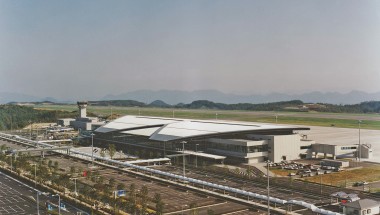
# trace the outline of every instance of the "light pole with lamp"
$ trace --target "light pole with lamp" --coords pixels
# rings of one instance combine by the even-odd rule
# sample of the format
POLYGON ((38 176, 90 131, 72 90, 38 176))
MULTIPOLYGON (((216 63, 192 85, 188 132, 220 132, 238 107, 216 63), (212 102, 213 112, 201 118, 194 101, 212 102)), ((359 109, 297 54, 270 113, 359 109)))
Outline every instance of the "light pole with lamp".
POLYGON ((58 214, 60 215, 61 201, 60 195, 58 194, 53 194, 55 195, 51 195, 53 196, 51 197, 58 196, 58 214))
POLYGON ((91 156, 92 167, 94 167, 94 150, 93 146, 94 140, 94 135, 96 134, 91 133, 91 137, 92 147, 92 158, 91 156))
POLYGON ((37 183, 36 174, 36 168, 37 164, 35 163, 30 165, 34 165, 34 171, 35 175, 34 173, 35 177, 34 176, 35 183, 35 188, 37 183))
POLYGON ((270 160, 268 158, 267 163, 267 212, 268 210, 267 214, 270 215, 270 199, 269 201, 270 195, 270 189, 269 185, 270 187, 269 174, 269 164, 270 160))
POLYGON ((32 140, 32 124, 31 120, 29 120, 30 126, 30 140, 32 140))
POLYGON ((77 189, 77 183, 76 183, 78 178, 71 178, 69 179, 74 180, 74 193, 77 197, 78 196, 77 189))
POLYGON ((6 155, 9 156, 11 159, 11 163, 10 161, 11 167, 11 171, 13 171, 13 153, 9 154, 11 155, 6 155))
POLYGON ((40 215, 39 206, 39 195, 42 193, 38 191, 37 192, 37 196, 36 201, 37 199, 36 203, 37 201, 37 215, 40 215))
POLYGON ((180 142, 182 143, 183 148, 182 152, 183 150, 183 177, 185 177, 185 151, 184 144, 188 142, 185 141, 180 142))
POLYGON ((197 147, 199 144, 194 145, 196 146, 196 169, 198 167, 197 162, 197 147))
POLYGON ((359 135, 359 163, 361 160, 361 125, 362 121, 360 120, 358 120, 359 135))

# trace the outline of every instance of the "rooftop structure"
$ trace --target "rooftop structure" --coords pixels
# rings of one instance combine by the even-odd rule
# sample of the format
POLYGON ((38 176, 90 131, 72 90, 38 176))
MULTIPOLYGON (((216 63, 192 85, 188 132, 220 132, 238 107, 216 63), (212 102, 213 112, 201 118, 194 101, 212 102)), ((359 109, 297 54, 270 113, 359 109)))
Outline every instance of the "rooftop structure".
POLYGON ((221 135, 238 133, 267 132, 284 132, 291 133, 295 130, 308 130, 310 128, 294 126, 285 126, 257 123, 249 123, 232 121, 210 120, 202 120, 180 119, 155 117, 135 116, 128 115, 117 119, 95 130, 95 132, 100 133, 119 132, 135 134, 145 136, 149 136, 149 140, 162 141, 175 141, 185 139, 211 137, 221 135))
POLYGON ((379 214, 380 210, 379 212, 380 203, 374 200, 370 199, 362 199, 360 200, 344 204, 344 206, 343 210, 344 214, 353 215, 358 215, 367 214, 365 215, 379 214))

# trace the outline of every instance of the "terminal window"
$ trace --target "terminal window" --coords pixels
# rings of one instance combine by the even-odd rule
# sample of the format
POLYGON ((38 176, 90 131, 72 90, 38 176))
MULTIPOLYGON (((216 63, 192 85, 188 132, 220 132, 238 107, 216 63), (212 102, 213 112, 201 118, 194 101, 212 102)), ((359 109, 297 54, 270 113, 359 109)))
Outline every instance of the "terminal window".
POLYGON ((341 150, 353 150, 357 149, 357 147, 341 147, 341 150))

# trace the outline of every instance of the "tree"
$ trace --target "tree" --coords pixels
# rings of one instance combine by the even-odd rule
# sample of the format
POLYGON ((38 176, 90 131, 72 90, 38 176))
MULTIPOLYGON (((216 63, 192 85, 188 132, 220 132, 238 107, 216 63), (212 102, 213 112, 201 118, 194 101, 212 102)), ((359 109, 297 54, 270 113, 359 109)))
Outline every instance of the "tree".
POLYGON ((246 175, 247 173, 249 180, 252 174, 253 174, 253 170, 251 166, 248 166, 246 170, 246 175))
POLYGON ((132 183, 129 188, 128 205, 128 206, 130 209, 131 213, 135 213, 136 209, 136 185, 133 183, 132 183))
POLYGON ((140 192, 141 206, 142 206, 141 209, 141 214, 144 215, 146 214, 147 207, 148 197, 148 187, 144 185, 143 185, 140 192))
POLYGON ((154 200, 153 200, 156 205, 156 215, 162 215, 163 213, 163 209, 164 205, 162 201, 161 195, 159 193, 155 193, 154 198, 154 200))
POLYGON ((54 164, 54 170, 57 171, 59 167, 59 165, 58 161, 55 161, 54 164))
POLYGON ((76 170, 75 166, 71 166, 70 168, 70 172, 72 176, 76 171, 76 170))
POLYGON ((114 155, 115 155, 116 151, 115 145, 114 144, 110 144, 109 147, 109 154, 111 158, 112 160, 114 155))
POLYGON ((0 148, 0 153, 3 153, 6 149, 6 145, 4 144, 2 144, 0 148))
POLYGON ((191 210, 191 215, 198 215, 197 204, 196 202, 192 202, 192 204, 191 202, 189 206, 191 210))
POLYGON ((105 156, 105 152, 106 150, 105 149, 101 149, 100 154, 100 156, 104 158, 105 156))
POLYGON ((54 161, 50 160, 48 162, 48 167, 51 168, 53 164, 53 162, 54 161))
POLYGON ((110 178, 108 183, 111 189, 113 189, 115 187, 116 181, 114 178, 110 178))
POLYGON ((117 190, 125 190, 126 186, 125 188, 125 184, 121 183, 120 182, 117 186, 117 190))
POLYGON ((208 209, 207 211, 207 215, 214 215, 214 211, 212 209, 208 209))

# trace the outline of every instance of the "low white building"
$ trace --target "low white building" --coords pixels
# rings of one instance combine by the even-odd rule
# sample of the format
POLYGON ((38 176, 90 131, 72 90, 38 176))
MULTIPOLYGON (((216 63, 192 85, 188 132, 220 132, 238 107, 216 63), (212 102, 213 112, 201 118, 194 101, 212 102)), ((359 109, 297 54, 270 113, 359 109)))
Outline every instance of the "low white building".
POLYGON ((343 204, 343 213, 349 215, 372 215, 379 214, 380 212, 380 203, 374 200, 368 199, 362 199, 360 200, 343 204))

